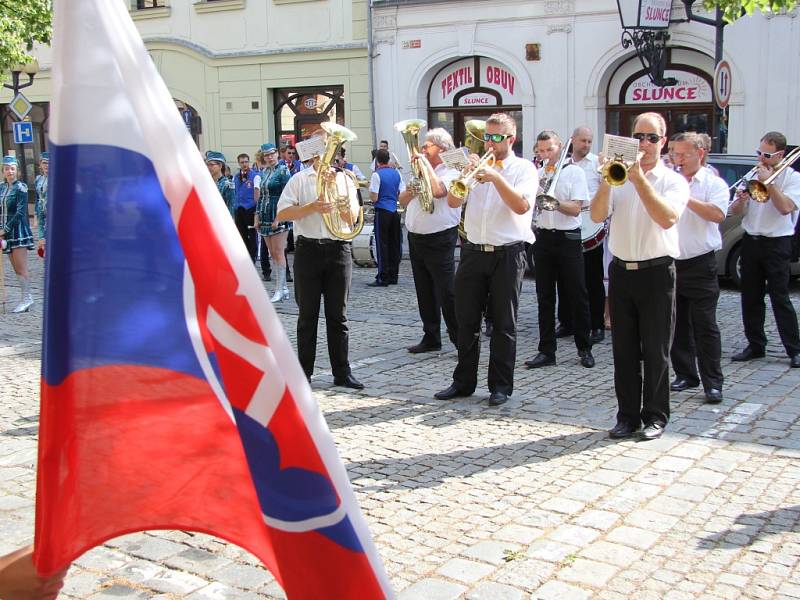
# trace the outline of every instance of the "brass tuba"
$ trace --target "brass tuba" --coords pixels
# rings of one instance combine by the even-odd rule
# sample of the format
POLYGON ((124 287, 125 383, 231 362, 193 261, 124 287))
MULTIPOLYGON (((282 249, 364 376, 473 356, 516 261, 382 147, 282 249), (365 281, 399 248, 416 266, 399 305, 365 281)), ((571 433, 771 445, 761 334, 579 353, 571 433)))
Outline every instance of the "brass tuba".
POLYGON ((412 176, 408 183, 409 187, 415 189, 418 200, 423 210, 428 213, 433 214, 435 207, 432 186, 426 165, 418 160, 414 161, 414 156, 419 154, 419 131, 427 125, 426 121, 419 119, 408 119, 394 124, 395 130, 401 133, 405 142, 411 166, 412 176))
POLYGON ((334 206, 330 212, 322 214, 323 221, 332 236, 344 240, 353 240, 361 231, 364 224, 364 215, 363 206, 358 206, 358 216, 353 221, 353 202, 351 198, 351 190, 354 195, 359 186, 359 182, 353 173, 347 170, 340 171, 344 178, 343 191, 340 186, 339 173, 334 177, 330 177, 333 161, 341 146, 345 142, 355 141, 357 137, 355 133, 343 126, 330 122, 322 122, 321 127, 328 135, 325 150, 317 167, 317 195, 334 206))
POLYGON ((769 192, 767 186, 775 181, 776 178, 800 156, 800 147, 797 147, 791 152, 787 154, 775 167, 772 172, 763 182, 756 177, 754 177, 747 182, 747 191, 753 200, 760 203, 766 202, 769 198, 769 192))

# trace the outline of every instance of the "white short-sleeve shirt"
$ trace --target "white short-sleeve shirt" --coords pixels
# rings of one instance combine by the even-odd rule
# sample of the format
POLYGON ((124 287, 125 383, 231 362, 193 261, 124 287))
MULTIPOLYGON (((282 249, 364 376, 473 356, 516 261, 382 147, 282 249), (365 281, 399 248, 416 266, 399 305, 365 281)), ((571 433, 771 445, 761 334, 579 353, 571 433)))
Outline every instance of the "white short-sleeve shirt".
MULTIPOLYGON (((555 188, 555 198, 560 201, 580 201, 584 205, 588 204, 591 197, 588 192, 586 177, 584 171, 575 164, 567 164, 562 170, 555 188)), ((544 229, 573 230, 581 227, 581 215, 573 216, 566 215, 558 211, 540 210, 537 216, 537 227, 544 229)), ((543 168, 540 172, 540 178, 543 173, 543 168)))
POLYGON ((794 229, 800 210, 800 173, 789 167, 782 173, 778 177, 774 183, 782 193, 792 199, 796 208, 789 214, 783 215, 777 210, 771 198, 762 204, 748 198, 746 212, 742 221, 742 227, 748 234, 769 237, 777 237, 790 236, 794 234, 794 229))
MULTIPOLYGON (((677 222, 680 254, 678 258, 684 260, 700 256, 709 252, 719 250, 722 246, 722 239, 718 223, 704 219, 687 207, 677 222)), ((712 204, 720 209, 723 214, 727 214, 729 199, 729 191, 726 182, 706 167, 701 167, 689 182, 690 190, 690 197, 696 200, 712 204)))
MULTIPOLYGON (((408 231, 417 234, 431 234, 446 230, 458 225, 460 221, 461 207, 452 208, 448 205, 447 197, 439 198, 434 198, 434 213, 429 213, 423 210, 416 195, 406 207, 405 224, 408 231)), ((442 181, 446 189, 449 189, 451 183, 458 178, 459 173, 456 169, 448 168, 443 162, 434 168, 434 172, 442 181)))

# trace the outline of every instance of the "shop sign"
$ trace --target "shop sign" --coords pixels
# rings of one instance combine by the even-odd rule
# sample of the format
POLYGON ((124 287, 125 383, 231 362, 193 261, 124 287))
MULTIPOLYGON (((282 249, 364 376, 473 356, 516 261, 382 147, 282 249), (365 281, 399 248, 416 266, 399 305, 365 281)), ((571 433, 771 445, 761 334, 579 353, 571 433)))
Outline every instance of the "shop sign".
POLYGON ((421 48, 421 39, 415 39, 411 40, 402 40, 402 49, 417 49, 421 48))
POLYGON ((702 76, 684 71, 666 70, 663 76, 676 78, 678 82, 675 86, 659 87, 651 82, 648 75, 644 74, 629 85, 625 93, 625 104, 661 104, 684 103, 705 103, 713 101, 711 86, 702 76))
POLYGON ((520 104, 516 75, 501 63, 484 57, 479 58, 477 62, 474 57, 468 57, 450 64, 438 74, 432 83, 429 101, 430 107, 451 107, 455 105, 455 96, 461 92, 467 92, 474 88, 486 88, 498 92, 501 97, 500 103, 490 93, 474 91, 463 96, 459 99, 458 105, 463 106, 473 105, 520 104))
POLYGON ((461 97, 458 102, 459 106, 490 106, 497 105, 496 97, 491 94, 479 92, 472 93, 468 94, 461 97))
POLYGON ((672 0, 641 0, 639 26, 643 28, 667 28, 670 22, 671 12, 672 0))

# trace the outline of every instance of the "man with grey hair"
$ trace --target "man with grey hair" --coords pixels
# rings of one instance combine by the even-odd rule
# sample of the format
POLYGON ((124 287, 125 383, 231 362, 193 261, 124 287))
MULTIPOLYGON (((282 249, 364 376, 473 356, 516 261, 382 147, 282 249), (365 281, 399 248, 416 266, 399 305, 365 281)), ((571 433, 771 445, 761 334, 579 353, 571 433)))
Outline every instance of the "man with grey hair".
POLYGON ((441 317, 443 316, 450 340, 455 345, 457 341, 457 324, 454 305, 454 253, 457 240, 461 209, 449 207, 447 200, 448 187, 459 175, 457 170, 447 167, 442 160, 440 154, 454 148, 452 137, 442 127, 427 131, 421 154, 417 153, 412 160, 424 168, 430 181, 434 199, 434 212, 429 213, 422 209, 418 197, 419 188, 409 185, 399 196, 399 203, 406 208, 406 225, 408 232, 410 259, 418 303, 418 307, 423 326, 423 338, 419 343, 408 348, 411 354, 441 350, 441 317))

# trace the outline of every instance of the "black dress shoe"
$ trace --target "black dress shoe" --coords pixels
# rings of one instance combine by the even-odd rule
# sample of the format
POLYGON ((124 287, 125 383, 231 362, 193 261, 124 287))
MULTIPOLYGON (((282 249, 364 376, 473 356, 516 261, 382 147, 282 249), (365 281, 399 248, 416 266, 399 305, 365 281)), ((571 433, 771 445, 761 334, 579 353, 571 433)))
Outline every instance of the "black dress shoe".
POLYGON ((349 374, 344 377, 334 379, 334 384, 337 386, 350 388, 359 390, 364 389, 364 385, 352 376, 352 374, 349 374))
POLYGON ((765 356, 765 352, 763 350, 759 351, 753 349, 749 344, 747 347, 740 352, 732 356, 730 360, 737 362, 742 362, 752 360, 750 359, 762 358, 765 356))
POLYGON ((623 422, 620 422, 608 432, 609 438, 614 439, 622 439, 632 437, 635 433, 639 431, 639 426, 623 422))
POLYGON ((652 423, 645 426, 642 430, 640 434, 641 440, 646 441, 654 440, 660 438, 664 430, 664 426, 659 423, 652 423))
POLYGON ((580 362, 583 367, 587 368, 591 368, 595 366, 595 360, 590 350, 581 350, 578 354, 580 358, 580 362))
POLYGON ((434 398, 442 400, 448 400, 459 397, 464 397, 471 396, 473 392, 467 392, 458 387, 454 382, 446 389, 441 391, 434 394, 434 398))
POLYGON ((540 352, 532 359, 525 362, 526 367, 531 368, 537 368, 554 365, 556 364, 556 360, 554 356, 549 355, 540 352))
POLYGON ((688 380, 677 377, 670 385, 670 390, 677 392, 684 391, 688 389, 697 387, 699 384, 699 382, 692 382, 688 380))
POLYGON ((555 331, 555 338, 561 338, 568 337, 572 335, 572 331, 560 324, 555 331))
POLYGON ((508 397, 506 394, 499 392, 491 392, 488 402, 490 406, 498 406, 507 402, 508 397))
POLYGON ((367 286, 372 287, 388 287, 389 284, 384 282, 378 281, 377 280, 366 284, 367 286))
POLYGON ((800 368, 800 354, 797 354, 790 358, 790 367, 793 368, 800 368))
POLYGON ((392 279, 394 280, 387 281, 388 285, 396 285, 398 284, 398 280, 396 279, 392 279))
POLYGON ((705 393, 706 403, 713 404, 717 404, 723 402, 723 396, 721 390, 714 388, 709 388, 705 393))
POLYGON ((441 344, 436 345, 420 342, 420 343, 407 348, 408 352, 415 354, 427 352, 440 351, 442 347, 441 344))
POLYGON ((596 329, 591 331, 590 336, 590 340, 593 344, 597 344, 603 341, 605 337, 605 333, 603 329, 596 329))

